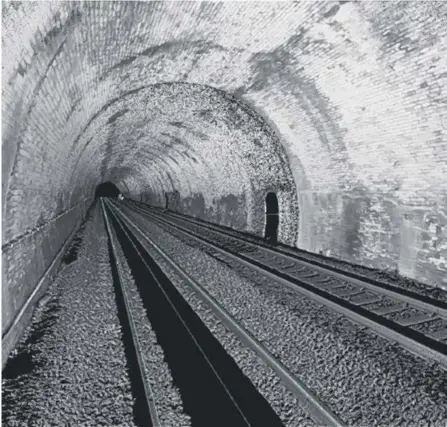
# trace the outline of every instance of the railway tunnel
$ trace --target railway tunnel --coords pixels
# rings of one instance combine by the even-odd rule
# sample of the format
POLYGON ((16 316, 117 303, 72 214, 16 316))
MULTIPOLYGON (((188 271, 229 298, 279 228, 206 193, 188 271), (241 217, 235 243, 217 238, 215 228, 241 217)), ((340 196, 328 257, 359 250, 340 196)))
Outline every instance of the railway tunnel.
MULTIPOLYGON (((164 379, 169 386, 152 385, 159 408, 166 425, 216 425, 197 410, 199 400, 187 400, 189 383, 172 351, 156 306, 151 311, 144 298, 145 273, 162 287, 178 280, 172 277, 183 273, 218 284, 207 292, 248 330, 261 342, 243 362, 244 347, 227 349, 229 338, 204 314, 192 293, 181 294, 215 336, 197 327, 204 341, 202 354, 220 343, 219 378, 247 378, 247 401, 264 405, 269 425, 346 424, 443 422, 445 374, 441 364, 446 343, 447 235, 447 24, 447 5, 442 2, 110 2, 35 2, 3 2, 2 8, 2 351, 4 410, 9 425, 31 425, 33 418, 53 425, 122 425, 125 418, 139 425, 152 407, 141 402, 149 387, 134 371, 142 363, 134 337, 132 323, 125 314, 134 291, 119 291, 119 283, 135 282, 148 315, 140 324, 156 328, 150 340, 172 370, 167 375, 162 362, 149 374, 164 379), (350 281, 365 277, 366 285, 350 284, 335 296, 319 288, 315 301, 303 281, 317 274, 302 267, 302 277, 285 277, 287 264, 300 258, 349 273, 350 281), (375 304, 379 284, 381 301, 392 296, 407 305, 409 320, 393 325, 395 318, 378 319, 361 311, 375 304), (268 276, 259 280, 235 266, 236 253, 245 264, 268 276), (362 288, 361 304, 334 315, 328 307, 350 305, 362 288), (288 257, 280 267, 263 267, 270 255, 288 257), (313 400, 325 402, 309 414, 301 401, 313 400), (376 321, 391 331, 384 339, 371 325, 376 321), (276 358, 286 367, 272 374, 270 362, 276 358), (268 359, 256 359, 261 344, 268 347, 268 359), (163 252, 146 252, 147 237, 163 252), (162 253, 182 265, 182 273, 163 258, 162 253), (286 286, 305 286, 299 298, 286 286), (361 367, 369 369, 360 391, 361 367), (280 289, 269 280, 289 281, 280 289), (385 407, 379 403, 381 395, 391 399, 385 407), (113 362, 100 362, 108 351, 113 362), (219 241, 222 247, 210 249, 211 241, 219 241), (287 347, 285 333, 297 347, 287 347), (112 373, 123 371, 121 383, 112 373), (73 375, 62 376, 64 369, 73 370, 73 375), (350 371, 354 379, 342 381, 350 371), (396 396, 408 396, 403 403, 396 396)), ((250 425, 262 425, 248 417, 249 403, 233 413, 250 425)), ((184 308, 186 317, 196 326, 194 315, 184 308)))
POLYGON ((97 199, 102 197, 111 198, 118 198, 121 194, 119 190, 116 186, 116 185, 111 182, 103 182, 96 187, 95 192, 95 198, 97 199))

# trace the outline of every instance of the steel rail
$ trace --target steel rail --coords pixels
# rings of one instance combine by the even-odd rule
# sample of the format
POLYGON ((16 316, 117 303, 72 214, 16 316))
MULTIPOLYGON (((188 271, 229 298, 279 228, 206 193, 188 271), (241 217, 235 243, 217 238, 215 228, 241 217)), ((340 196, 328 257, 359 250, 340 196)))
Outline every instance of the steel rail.
POLYGON ((176 271, 182 279, 200 298, 205 303, 210 307, 213 312, 225 325, 230 330, 237 335, 241 342, 252 350, 269 366, 270 366, 281 379, 290 391, 296 395, 302 407, 311 417, 314 421, 320 425, 341 426, 345 425, 341 419, 336 415, 301 381, 280 362, 255 338, 243 327, 222 307, 217 302, 198 282, 193 279, 180 267, 151 239, 146 234, 141 228, 124 213, 121 210, 118 215, 133 231, 136 239, 144 246, 142 239, 153 248, 163 260, 164 260, 176 271))
MULTIPOLYGON (((377 293, 394 298, 404 303, 409 304, 422 310, 428 310, 439 315, 447 320, 447 303, 406 289, 400 289, 392 285, 363 276, 353 272, 348 272, 338 267, 329 265, 326 263, 315 260, 309 260, 297 254, 292 254, 285 250, 278 248, 273 249, 263 242, 255 242, 251 241, 247 238, 223 230, 210 224, 200 223, 193 219, 184 217, 175 213, 170 212, 166 215, 180 220, 209 230, 229 238, 233 238, 247 244, 262 248, 265 251, 275 256, 279 255, 285 259, 296 262, 301 265, 312 269, 323 274, 327 274, 354 285, 365 288, 377 293)), ((155 209, 149 208, 154 216, 160 213, 154 213, 155 209)), ((136 208, 146 213, 145 209, 140 207, 134 207, 136 208)))
POLYGON ((154 400, 152 388, 146 379, 146 365, 141 355, 142 352, 137 335, 135 323, 131 309, 131 303, 124 285, 125 281, 121 263, 118 260, 117 246, 119 242, 115 241, 108 215, 104 206, 104 201, 101 199, 101 203, 105 220, 107 232, 109 237, 116 262, 120 287, 122 292, 123 298, 131 333, 132 342, 136 352, 139 372, 143 383, 145 399, 149 412, 153 427, 162 427, 154 400))
MULTIPOLYGON (((234 399, 221 377, 214 367, 212 363, 206 355, 192 332, 181 316, 178 312, 171 300, 161 285, 157 277, 152 273, 151 268, 147 264, 142 256, 142 260, 152 278, 157 285, 162 291, 165 297, 173 309, 197 347, 210 367, 214 374, 218 379, 221 385, 227 394, 229 398, 233 403, 245 421, 248 426, 250 425, 245 416, 245 415, 237 403, 234 399)), ((129 234, 125 229, 121 220, 117 216, 113 211, 112 213, 120 224, 121 228, 128 238, 130 239, 129 234)), ((135 233, 134 234, 135 239, 146 249, 141 241, 135 233)), ((134 242, 131 242, 132 245, 137 252, 141 255, 140 251, 135 246, 134 242)))
POLYGON ((234 252, 224 247, 219 247, 212 241, 170 221, 165 219, 161 219, 156 215, 145 212, 147 216, 161 223, 174 228, 218 252, 282 284, 290 289, 303 295, 349 318, 357 323, 367 327, 383 337, 396 342, 415 354, 424 358, 433 360, 447 369, 447 345, 430 337, 395 322, 352 303, 315 286, 311 281, 296 278, 242 254, 234 252))

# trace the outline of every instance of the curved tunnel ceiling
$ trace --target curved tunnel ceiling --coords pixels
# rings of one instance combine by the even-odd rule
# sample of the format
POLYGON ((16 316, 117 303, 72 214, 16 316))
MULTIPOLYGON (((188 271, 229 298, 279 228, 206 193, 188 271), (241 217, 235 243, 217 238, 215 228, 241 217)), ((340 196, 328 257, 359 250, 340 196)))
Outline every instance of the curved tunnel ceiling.
MULTIPOLYGON (((203 194, 211 200, 222 195, 222 188, 229 193, 251 192, 250 186, 256 184, 258 188, 294 187, 293 179, 280 143, 268 126, 248 108, 229 95, 210 87, 181 83, 171 83, 145 87, 122 96, 102 111, 82 134, 74 148, 73 155, 77 159, 71 178, 81 175, 86 185, 96 180, 98 170, 103 181, 124 167, 132 168, 146 178, 134 191, 138 194, 145 192, 148 185, 157 194, 176 190, 186 195, 193 191, 203 194)), ((71 181, 70 186, 77 182, 71 181)))
MULTIPOLYGON (((216 209, 216 202, 234 195, 246 213, 243 229, 260 231, 259 212, 266 192, 277 191, 284 219, 280 226, 280 240, 315 252, 333 245, 342 257, 386 261, 389 246, 402 244, 386 240, 386 234, 407 226, 399 209, 421 206, 440 221, 447 202, 447 167, 445 129, 446 123, 447 7, 446 3, 400 2, 351 2, 281 3, 118 2, 4 3, 3 74, 3 171, 2 182, 4 242, 9 242, 89 197, 100 182, 111 180, 131 196, 145 195, 162 205, 166 193, 176 192, 193 204, 199 195, 206 209, 216 209), (388 225, 381 224, 380 209, 392 209, 388 225)), ((393 249, 392 262, 416 265, 409 252, 401 255, 393 249)))

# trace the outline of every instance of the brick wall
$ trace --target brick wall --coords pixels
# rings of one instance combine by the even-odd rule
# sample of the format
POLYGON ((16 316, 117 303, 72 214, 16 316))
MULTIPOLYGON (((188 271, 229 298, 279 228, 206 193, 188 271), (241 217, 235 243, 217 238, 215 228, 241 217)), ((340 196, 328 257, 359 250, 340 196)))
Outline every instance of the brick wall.
MULTIPOLYGON (((391 269, 436 286, 447 286, 447 112, 447 4, 442 2, 254 2, 250 3, 146 2, 19 2, 3 4, 3 96, 2 101, 3 157, 2 188, 4 245, 32 231, 92 194, 96 185, 109 179, 134 198, 164 206, 166 193, 178 192, 181 211, 262 235, 265 193, 277 190, 281 209, 280 241, 372 267, 391 269)), ((32 290, 41 243, 37 236, 33 247, 14 249, 15 268, 23 267, 27 279, 8 277, 4 286, 8 295, 21 288, 22 299, 32 290)))
MULTIPOLYGON (((2 247, 2 335, 8 330, 25 302, 29 298, 38 282, 42 278, 62 247, 80 224, 80 222, 85 215, 86 211, 92 200, 89 198, 34 229, 23 235, 19 236, 2 247)), ((56 272, 58 265, 56 265, 52 275, 56 272)))

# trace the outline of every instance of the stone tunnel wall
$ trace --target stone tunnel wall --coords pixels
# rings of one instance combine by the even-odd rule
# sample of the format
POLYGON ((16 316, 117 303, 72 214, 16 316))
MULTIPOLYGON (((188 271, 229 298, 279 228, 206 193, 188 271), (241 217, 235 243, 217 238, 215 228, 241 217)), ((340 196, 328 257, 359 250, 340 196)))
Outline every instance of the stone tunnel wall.
POLYGON ((31 295, 38 281, 42 277, 69 237, 73 235, 86 213, 93 200, 89 197, 48 221, 39 224, 33 229, 2 246, 2 280, 3 284, 2 291, 2 336, 10 327, 12 322, 24 303, 31 295))
MULTIPOLYGON (((32 235, 40 223, 45 225, 92 194, 99 182, 112 181, 128 196, 164 206, 166 194, 175 194, 179 211, 261 234, 265 193, 278 190, 281 211, 280 240, 305 249, 373 267, 397 270, 402 274, 438 286, 446 285, 447 231, 447 113, 447 4, 443 2, 244 2, 239 3, 160 2, 3 2, 2 196, 3 208, 3 245, 8 245, 22 235, 32 235)), ((41 254, 40 233, 31 247, 21 245, 14 245, 7 254, 28 279, 14 279, 7 273, 3 293, 18 295, 12 308, 3 311, 3 325, 9 324, 41 273, 31 265, 49 265, 54 252, 41 254)), ((62 240, 45 231, 45 238, 57 247, 62 240)))

